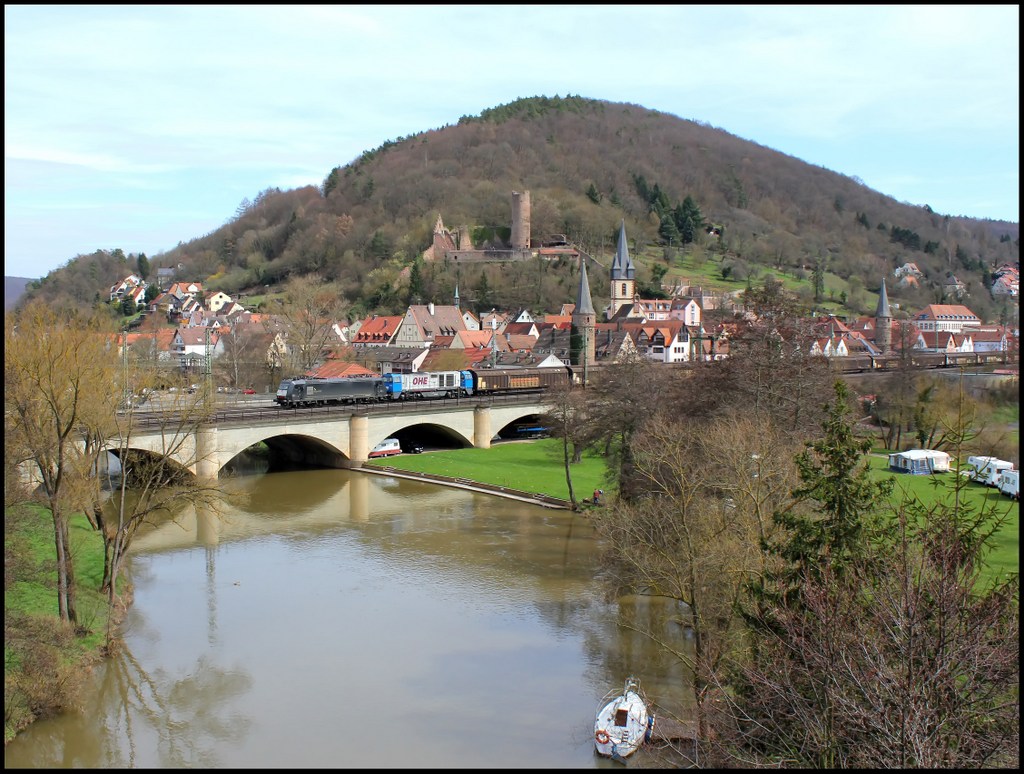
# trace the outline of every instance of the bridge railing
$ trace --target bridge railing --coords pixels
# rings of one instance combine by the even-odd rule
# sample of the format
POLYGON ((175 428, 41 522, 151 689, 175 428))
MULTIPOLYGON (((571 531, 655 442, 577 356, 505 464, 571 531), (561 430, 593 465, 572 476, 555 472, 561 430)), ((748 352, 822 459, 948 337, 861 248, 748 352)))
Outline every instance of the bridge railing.
MULTIPOLYGON (((468 409, 479 406, 528 404, 541 401, 545 393, 541 390, 531 390, 505 395, 487 395, 419 400, 393 401, 380 403, 352 404, 285 408, 269 402, 264 406, 227 407, 215 409, 211 417, 199 423, 205 425, 214 424, 218 425, 267 423, 300 421, 307 417, 346 419, 354 414, 371 413, 380 415, 412 413, 434 410, 468 409)), ((142 428, 155 428, 173 426, 178 417, 171 408, 159 411, 136 411, 133 418, 136 426, 142 428)))

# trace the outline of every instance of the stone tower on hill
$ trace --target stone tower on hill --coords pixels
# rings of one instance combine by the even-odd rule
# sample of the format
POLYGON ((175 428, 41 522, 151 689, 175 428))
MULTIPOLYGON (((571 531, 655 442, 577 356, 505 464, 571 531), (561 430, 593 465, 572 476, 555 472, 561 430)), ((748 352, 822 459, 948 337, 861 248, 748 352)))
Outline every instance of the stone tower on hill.
POLYGON ((514 191, 512 195, 512 212, 511 245, 512 250, 530 250, 531 229, 530 217, 531 213, 529 191, 518 192, 514 191))

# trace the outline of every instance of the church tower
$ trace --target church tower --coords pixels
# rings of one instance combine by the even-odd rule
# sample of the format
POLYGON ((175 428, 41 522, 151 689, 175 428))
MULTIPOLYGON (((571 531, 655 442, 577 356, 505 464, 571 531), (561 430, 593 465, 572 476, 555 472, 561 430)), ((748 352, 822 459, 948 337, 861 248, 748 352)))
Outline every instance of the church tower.
POLYGON ((608 314, 608 318, 612 318, 621 306, 635 303, 635 268, 629 255, 624 224, 624 220, 621 222, 616 255, 611 268, 610 277, 611 283, 610 302, 608 314))
POLYGON ((891 349, 892 319, 887 297, 885 280, 883 277, 880 293, 879 300, 875 315, 875 342, 882 354, 889 354, 891 349))
POLYGON ((579 341, 579 345, 570 347, 572 365, 583 370, 581 376, 585 385, 587 381, 587 367, 595 362, 596 313, 594 309, 587 275, 585 258, 581 256, 580 263, 580 278, 575 308, 572 315, 572 329, 571 341, 579 341))

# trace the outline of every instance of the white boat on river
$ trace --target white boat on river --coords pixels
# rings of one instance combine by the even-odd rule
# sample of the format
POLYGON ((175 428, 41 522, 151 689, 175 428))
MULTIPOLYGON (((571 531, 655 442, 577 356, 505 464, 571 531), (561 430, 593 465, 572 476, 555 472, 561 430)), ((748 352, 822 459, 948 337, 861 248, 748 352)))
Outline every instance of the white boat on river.
POLYGON ((651 739, 655 718, 639 685, 639 681, 629 676, 621 693, 617 695, 612 692, 603 697, 601 706, 597 712, 594 735, 596 751, 599 755, 612 758, 621 762, 628 756, 635 752, 642 743, 651 739))

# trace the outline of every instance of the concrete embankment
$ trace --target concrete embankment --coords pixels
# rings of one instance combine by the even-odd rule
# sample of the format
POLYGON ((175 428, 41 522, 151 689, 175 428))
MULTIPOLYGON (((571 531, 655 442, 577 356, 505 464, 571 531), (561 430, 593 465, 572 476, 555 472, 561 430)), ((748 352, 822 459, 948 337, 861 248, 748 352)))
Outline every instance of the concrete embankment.
POLYGON ((491 485, 460 478, 402 470, 390 466, 374 465, 364 465, 353 470, 361 472, 422 481, 480 492, 536 504, 553 509, 572 509, 571 502, 567 500, 511 488, 491 485))

